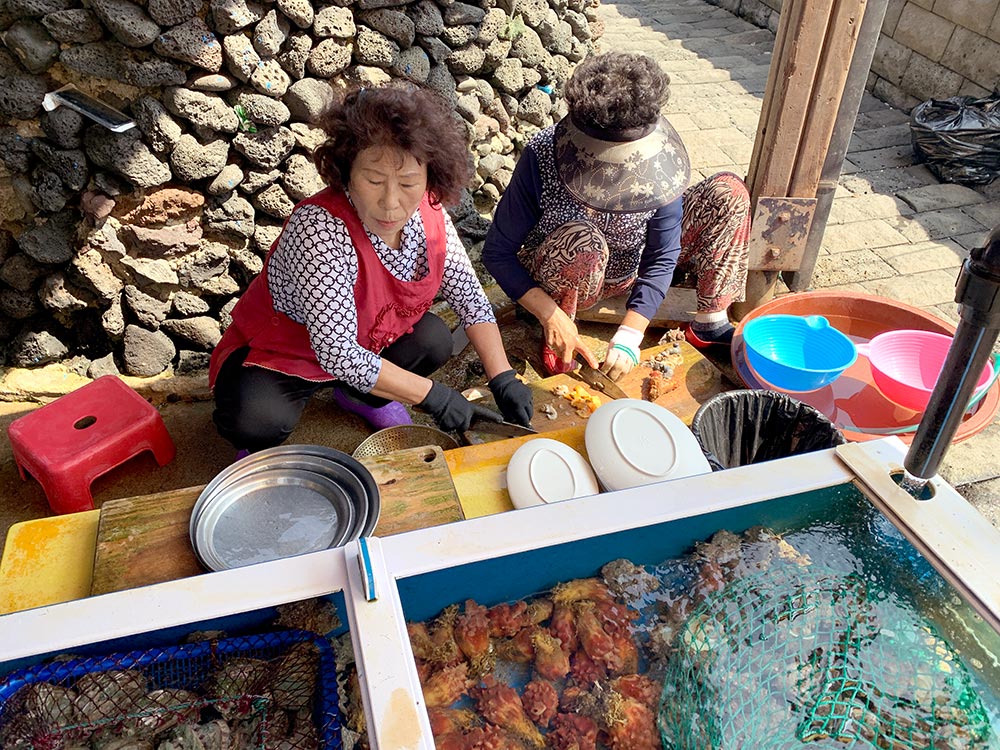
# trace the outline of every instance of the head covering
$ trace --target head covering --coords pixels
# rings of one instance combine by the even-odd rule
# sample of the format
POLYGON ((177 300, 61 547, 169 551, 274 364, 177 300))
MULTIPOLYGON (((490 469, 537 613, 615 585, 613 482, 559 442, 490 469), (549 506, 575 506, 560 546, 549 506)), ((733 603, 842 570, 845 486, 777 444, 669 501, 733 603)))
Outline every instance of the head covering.
POLYGON ((578 123, 570 114, 556 125, 554 140, 554 154, 559 177, 574 198, 597 210, 625 213, 656 210, 681 196, 690 178, 690 164, 687 152, 679 135, 663 116, 649 127, 618 131, 600 130, 578 123))

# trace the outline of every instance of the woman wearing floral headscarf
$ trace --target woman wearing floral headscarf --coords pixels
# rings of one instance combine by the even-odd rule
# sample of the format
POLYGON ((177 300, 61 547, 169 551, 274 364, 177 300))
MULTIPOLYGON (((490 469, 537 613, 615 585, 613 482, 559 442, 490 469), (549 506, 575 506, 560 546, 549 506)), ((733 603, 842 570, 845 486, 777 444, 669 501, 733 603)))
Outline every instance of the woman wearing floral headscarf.
POLYGON ((696 348, 728 350, 734 332, 726 311, 731 303, 744 299, 751 203, 745 186, 738 176, 724 172, 687 188, 691 167, 680 136, 660 113, 668 97, 669 77, 647 55, 608 53, 589 58, 577 66, 565 89, 569 116, 532 137, 519 160, 510 183, 499 204, 482 253, 486 267, 509 296, 538 318, 544 328, 542 363, 548 374, 568 371, 577 352, 594 367, 599 362, 580 337, 574 320, 577 310, 586 310, 604 299, 627 293, 626 314, 610 342, 602 370, 617 380, 638 363, 640 346, 648 323, 661 304, 671 283, 680 277, 697 279, 698 309, 685 337, 696 348))

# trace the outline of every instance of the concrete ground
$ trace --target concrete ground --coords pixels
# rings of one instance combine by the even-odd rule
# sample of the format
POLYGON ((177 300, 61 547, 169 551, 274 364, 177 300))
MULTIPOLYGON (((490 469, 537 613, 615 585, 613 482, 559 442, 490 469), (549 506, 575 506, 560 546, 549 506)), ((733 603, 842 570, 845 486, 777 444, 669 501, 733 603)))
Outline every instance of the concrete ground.
MULTIPOLYGON (((907 114, 865 95, 813 281, 813 288, 867 292, 901 301, 955 322, 954 285, 963 259, 1000 220, 1000 181, 979 190, 941 183, 912 157, 907 114)), ((774 35, 701 0, 643 0, 635 5, 603 3, 600 11, 606 25, 601 49, 644 52, 660 60, 673 79, 668 114, 689 147, 696 179, 725 169, 746 175, 767 77, 774 35)), ((233 451, 216 433, 211 422, 211 405, 204 377, 128 381, 158 405, 178 450, 175 461, 160 469, 149 456, 139 457, 93 484, 94 502, 204 484, 233 460, 233 451)), ((996 524, 1000 525, 1000 420, 995 420, 985 431, 950 449, 940 473, 996 524)), ((86 382, 57 367, 38 372, 12 371, 0 373, 0 429, 44 399, 51 399, 86 382)), ((0 441, 0 544, 10 524, 51 513, 38 483, 19 480, 7 441, 0 441)), ((367 435, 359 419, 338 414, 321 396, 310 405, 290 442, 326 444, 349 452, 367 435)), ((513 319, 504 329, 512 359, 525 361, 531 377, 538 336, 538 328, 513 319)), ((441 379, 459 388, 474 383, 481 374, 467 352, 451 364, 441 379)), ((585 333, 606 341, 612 328, 587 323, 585 333)))

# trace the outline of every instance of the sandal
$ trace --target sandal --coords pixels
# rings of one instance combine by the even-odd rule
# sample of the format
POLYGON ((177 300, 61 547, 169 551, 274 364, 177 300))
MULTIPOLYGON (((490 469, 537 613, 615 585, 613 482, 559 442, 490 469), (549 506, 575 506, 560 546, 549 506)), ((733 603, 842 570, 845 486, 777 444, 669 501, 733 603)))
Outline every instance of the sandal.
POLYGON ((689 344, 700 351, 713 354, 714 356, 723 357, 727 359, 731 358, 731 345, 735 328, 730 328, 723 338, 708 340, 701 339, 689 323, 684 330, 685 339, 689 344))
POLYGON ((391 401, 380 407, 371 406, 355 399, 349 394, 339 387, 333 387, 333 401, 342 409, 360 417, 368 423, 370 427, 376 431, 392 427, 413 424, 409 413, 404 405, 396 401, 391 401))

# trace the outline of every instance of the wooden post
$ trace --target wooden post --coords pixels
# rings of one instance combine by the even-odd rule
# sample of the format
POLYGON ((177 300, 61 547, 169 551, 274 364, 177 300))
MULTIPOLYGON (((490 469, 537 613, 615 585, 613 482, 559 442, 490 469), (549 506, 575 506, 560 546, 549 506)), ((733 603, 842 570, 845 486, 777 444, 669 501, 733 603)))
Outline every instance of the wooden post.
MULTIPOLYGON (((784 0, 765 96, 747 180, 756 221, 758 199, 762 197, 815 198, 858 38, 867 0, 784 0)), ((761 260, 752 246, 745 302, 733 304, 732 314, 738 319, 773 296, 778 273, 775 269, 761 270, 761 260)))

